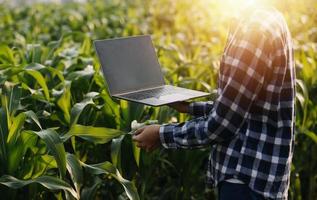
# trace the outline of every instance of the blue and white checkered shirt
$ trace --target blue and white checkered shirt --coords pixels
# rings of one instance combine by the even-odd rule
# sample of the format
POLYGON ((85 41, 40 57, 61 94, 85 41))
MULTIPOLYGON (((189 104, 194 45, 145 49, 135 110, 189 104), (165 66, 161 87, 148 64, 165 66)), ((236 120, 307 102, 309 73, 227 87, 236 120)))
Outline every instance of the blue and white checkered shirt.
POLYGON ((290 169, 294 145, 294 129, 295 113, 294 109, 295 87, 295 76, 291 38, 287 25, 282 15, 276 10, 272 8, 259 8, 251 11, 248 15, 241 18, 238 23, 230 32, 221 62, 218 81, 218 98, 213 102, 198 102, 190 104, 190 113, 196 117, 191 120, 183 123, 161 125, 160 138, 162 145, 166 148, 196 148, 211 146, 207 175, 207 183, 216 186, 221 181, 233 178, 243 181, 254 191, 266 198, 279 199, 287 199, 290 175, 290 169))

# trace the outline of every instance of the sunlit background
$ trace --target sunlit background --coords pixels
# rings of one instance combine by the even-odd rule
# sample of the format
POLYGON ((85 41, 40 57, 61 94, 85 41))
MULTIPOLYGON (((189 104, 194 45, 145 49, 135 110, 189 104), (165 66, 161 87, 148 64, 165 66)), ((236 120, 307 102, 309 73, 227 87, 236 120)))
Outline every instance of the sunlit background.
MULTIPOLYGON (((69 159, 75 158, 86 164, 109 162, 104 166, 113 166, 112 171, 117 170, 136 187, 129 187, 130 192, 137 193, 141 199, 212 199, 217 199, 216 192, 205 187, 205 165, 208 157, 209 149, 186 151, 170 151, 158 150, 150 154, 139 151, 133 144, 130 137, 127 133, 133 120, 143 121, 149 119, 158 119, 159 123, 182 122, 189 119, 187 115, 177 113, 167 107, 153 108, 111 99, 100 71, 100 66, 92 44, 92 40, 144 34, 151 34, 167 83, 213 93, 216 88, 220 61, 231 23, 239 18, 244 7, 251 5, 255 7, 265 4, 276 7, 284 16, 292 33, 297 76, 296 115, 296 139, 289 194, 289 200, 315 200, 317 196, 317 14, 317 0, 74 0, 0 0, 0 146, 0 177, 6 174, 21 179, 33 180, 44 175, 62 179, 83 199, 127 199, 128 195, 120 181, 107 173, 95 175, 104 171, 87 170, 87 166, 73 164, 78 167, 78 173, 66 173, 66 151, 69 159), (60 157, 56 160, 55 148, 46 145, 45 141, 34 135, 25 134, 22 130, 40 131, 35 115, 44 130, 54 130, 60 157), (61 141, 57 138, 70 131, 76 123, 84 127, 87 133, 86 137, 74 137, 66 141, 61 141), (16 135, 16 143, 4 139, 6 134, 16 135), (119 138, 114 139, 113 133, 122 134, 119 138), (95 127, 108 128, 102 132, 95 127), (62 174, 64 168, 66 176, 62 174)), ((0 199, 62 199, 71 194, 60 191, 61 185, 55 184, 56 190, 46 189, 38 184, 27 185, 19 189, 10 189, 0 184, 0 199)))

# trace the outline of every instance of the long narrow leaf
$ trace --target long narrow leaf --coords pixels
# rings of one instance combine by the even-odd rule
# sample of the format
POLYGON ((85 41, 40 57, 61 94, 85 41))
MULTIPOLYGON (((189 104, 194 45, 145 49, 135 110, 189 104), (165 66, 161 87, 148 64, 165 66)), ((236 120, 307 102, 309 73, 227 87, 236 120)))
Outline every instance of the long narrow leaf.
POLYGON ((24 112, 26 116, 27 117, 33 120, 40 129, 42 129, 41 125, 37 116, 32 110, 31 110, 24 112))
POLYGON ((58 99, 57 104, 61 109, 63 111, 64 115, 65 118, 68 123, 70 122, 70 116, 71 100, 71 94, 69 86, 67 86, 64 90, 64 91, 61 97, 58 99))
POLYGON ((20 180, 12 176, 7 175, 3 175, 5 176, 0 177, 0 184, 2 184, 14 189, 18 189, 30 184, 35 183, 41 184, 43 186, 50 190, 65 190, 69 192, 74 198, 79 199, 79 198, 76 193, 70 185, 64 181, 55 177, 49 176, 43 176, 39 177, 29 180, 20 180))
POLYGON ((49 100, 50 98, 49 91, 45 80, 43 76, 40 72, 33 70, 26 70, 26 72, 34 78, 42 88, 46 99, 49 100))
POLYGON ((9 63, 14 64, 15 62, 15 61, 14 57, 13 52, 9 47, 5 45, 1 45, 0 48, 0 61, 2 61, 2 63, 9 63))
POLYGON ((69 132, 62 137, 64 142, 65 141, 69 139, 69 138, 73 136, 77 136, 88 141, 93 142, 99 144, 103 144, 108 142, 114 138, 115 138, 121 135, 125 134, 125 133, 119 130, 108 128, 102 127, 98 127, 86 126, 75 124, 77 125, 73 125, 69 132))
POLYGON ((95 195, 97 191, 98 187, 102 182, 102 180, 98 177, 96 177, 94 181, 94 184, 90 187, 89 188, 85 187, 82 192, 81 195, 81 199, 84 200, 88 200, 95 199, 95 195))
POLYGON ((81 102, 80 103, 76 103, 71 110, 71 117, 70 122, 71 126, 77 123, 78 119, 79 119, 80 115, 85 108, 86 106, 90 105, 94 105, 93 98, 100 94, 96 92, 92 92, 87 94, 86 93, 86 98, 81 102))
POLYGON ((138 200, 140 199, 136 188, 134 184, 131 181, 124 179, 120 173, 110 162, 107 161, 102 163, 89 165, 84 163, 81 163, 86 170, 93 174, 97 175, 104 174, 108 174, 115 178, 118 182, 120 182, 122 186, 123 186, 128 197, 132 200, 138 200))
POLYGON ((120 172, 121 170, 121 145, 124 138, 124 135, 121 136, 117 138, 112 139, 111 146, 111 160, 114 166, 118 168, 120 172))
POLYGON ((140 160, 140 156, 141 150, 140 148, 136 146, 136 142, 132 142, 132 151, 136 162, 137 166, 139 166, 140 160))
POLYGON ((7 144, 8 154, 9 154, 8 161, 7 166, 8 164, 8 173, 12 174, 15 173, 22 161, 25 155, 27 150, 35 145, 37 140, 37 136, 36 135, 25 132, 22 132, 20 136, 18 137, 16 142, 7 144))
POLYGON ((80 189, 83 184, 84 180, 82 168, 79 161, 75 156, 71 154, 67 154, 66 158, 67 160, 67 169, 70 174, 75 186, 78 196, 80 196, 80 189))
POLYGON ((7 161, 7 154, 6 143, 8 132, 7 120, 7 116, 5 110, 2 108, 0 108, 0 119, 1 117, 0 124, 0 159, 1 163, 0 163, 2 167, 0 167, 0 173, 2 168, 6 165, 7 161))
POLYGON ((308 130, 304 130, 303 133, 311 139, 317 144, 317 134, 316 134, 313 132, 308 130))
POLYGON ((38 132, 34 131, 27 131, 25 132, 33 133, 37 135, 46 143, 47 147, 54 157, 58 165, 59 170, 62 177, 64 177, 66 174, 66 154, 63 143, 59 136, 54 130, 50 129, 45 129, 47 130, 42 130, 38 132))
POLYGON ((9 132, 7 139, 7 143, 15 143, 18 137, 19 137, 18 135, 22 127, 25 122, 26 117, 25 113, 20 113, 19 115, 12 120, 12 124, 9 128, 10 131, 9 132))
POLYGON ((12 86, 14 87, 8 86, 6 87, 8 99, 8 113, 9 111, 10 115, 13 115, 16 110, 17 110, 20 103, 21 94, 22 92, 21 88, 17 85, 12 86))
POLYGON ((7 139, 7 142, 10 143, 15 143, 19 136, 20 130, 21 132, 22 127, 24 124, 26 119, 29 118, 37 124, 37 125, 40 129, 42 128, 38 119, 36 115, 33 111, 30 110, 22 113, 21 113, 16 117, 12 120, 12 124, 9 129, 10 129, 9 132, 7 139))

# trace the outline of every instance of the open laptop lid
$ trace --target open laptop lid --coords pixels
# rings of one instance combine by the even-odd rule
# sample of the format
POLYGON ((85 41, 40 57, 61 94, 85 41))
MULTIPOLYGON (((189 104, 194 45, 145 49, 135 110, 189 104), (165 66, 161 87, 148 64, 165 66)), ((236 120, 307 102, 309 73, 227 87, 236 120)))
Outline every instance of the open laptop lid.
POLYGON ((165 84, 163 76, 151 39, 150 35, 145 35, 141 36, 138 36, 122 38, 102 40, 98 40, 94 41, 95 48, 99 58, 105 78, 109 88, 110 95, 117 95, 124 93, 150 88, 157 87, 165 84))

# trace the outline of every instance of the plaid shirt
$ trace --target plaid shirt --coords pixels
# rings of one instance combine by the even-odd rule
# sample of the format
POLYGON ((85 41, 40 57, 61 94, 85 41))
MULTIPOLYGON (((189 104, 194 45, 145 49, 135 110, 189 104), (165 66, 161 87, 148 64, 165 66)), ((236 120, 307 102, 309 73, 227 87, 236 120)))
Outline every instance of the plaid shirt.
POLYGON ((273 8, 258 8, 248 13, 248 15, 240 19, 238 24, 230 32, 225 50, 221 61, 218 80, 218 98, 213 102, 198 102, 190 104, 190 113, 196 117, 191 120, 183 123, 161 125, 160 138, 162 145, 166 148, 199 148, 211 145, 207 175, 207 182, 213 186, 224 180, 234 178, 242 181, 253 190, 266 198, 279 199, 287 199, 290 175, 290 169, 294 145, 294 129, 295 113, 294 109, 295 87, 295 77, 291 37, 285 21, 281 14, 273 8))

